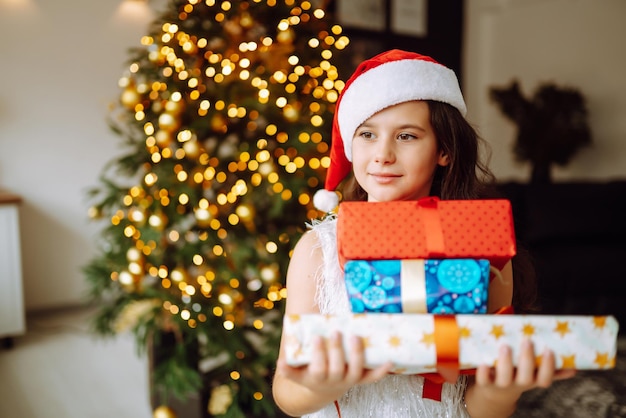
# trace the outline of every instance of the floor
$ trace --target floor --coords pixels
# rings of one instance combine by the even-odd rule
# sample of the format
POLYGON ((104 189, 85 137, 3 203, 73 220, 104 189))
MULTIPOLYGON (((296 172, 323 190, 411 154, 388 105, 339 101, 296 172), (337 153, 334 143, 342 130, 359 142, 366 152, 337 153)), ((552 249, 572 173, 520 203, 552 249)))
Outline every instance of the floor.
POLYGON ((13 338, 13 348, 0 349, 0 418, 149 418, 153 416, 149 400, 147 356, 138 355, 132 334, 124 334, 105 339, 95 336, 89 329, 89 319, 92 311, 88 309, 74 309, 31 315, 27 319, 27 335, 13 338))

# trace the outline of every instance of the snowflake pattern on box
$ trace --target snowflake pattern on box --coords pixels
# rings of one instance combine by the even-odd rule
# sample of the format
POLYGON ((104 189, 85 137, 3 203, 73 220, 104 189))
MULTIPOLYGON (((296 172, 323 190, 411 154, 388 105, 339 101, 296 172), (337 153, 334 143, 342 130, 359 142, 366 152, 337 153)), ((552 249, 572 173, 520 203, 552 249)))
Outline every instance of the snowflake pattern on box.
POLYGON ((345 280, 353 313, 369 312, 398 313, 404 312, 447 314, 477 314, 486 313, 489 281, 490 265, 489 260, 479 259, 429 259, 425 260, 351 260, 345 264, 345 280), (412 310, 407 308, 408 305, 412 306, 416 299, 425 309, 412 310), (417 263, 418 268, 404 269, 405 263, 417 263))

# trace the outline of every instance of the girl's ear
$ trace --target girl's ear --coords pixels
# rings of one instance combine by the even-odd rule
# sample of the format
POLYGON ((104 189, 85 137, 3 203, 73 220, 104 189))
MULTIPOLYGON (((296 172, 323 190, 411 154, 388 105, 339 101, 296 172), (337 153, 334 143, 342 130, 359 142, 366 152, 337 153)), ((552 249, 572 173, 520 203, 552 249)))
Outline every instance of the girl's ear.
POLYGON ((443 151, 440 151, 438 161, 438 165, 441 166, 448 166, 450 162, 449 156, 443 151))

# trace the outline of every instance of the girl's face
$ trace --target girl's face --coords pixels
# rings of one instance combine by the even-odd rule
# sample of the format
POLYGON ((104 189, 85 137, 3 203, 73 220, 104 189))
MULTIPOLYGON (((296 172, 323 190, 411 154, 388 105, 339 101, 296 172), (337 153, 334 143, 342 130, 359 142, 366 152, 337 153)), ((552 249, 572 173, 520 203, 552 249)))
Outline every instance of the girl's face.
POLYGON ((411 101, 389 107, 373 115, 357 128, 352 143, 353 171, 357 181, 368 195, 368 201, 415 200, 429 195, 436 167, 440 165, 445 166, 449 164, 449 158, 440 150, 430 122, 430 112, 427 103, 422 101, 411 101))

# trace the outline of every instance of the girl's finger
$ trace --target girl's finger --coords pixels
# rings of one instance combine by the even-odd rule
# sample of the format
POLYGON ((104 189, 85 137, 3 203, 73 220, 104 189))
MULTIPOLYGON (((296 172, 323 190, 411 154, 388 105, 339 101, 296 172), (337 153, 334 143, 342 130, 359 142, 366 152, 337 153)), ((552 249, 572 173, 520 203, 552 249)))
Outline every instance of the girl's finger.
POLYGON ((575 376, 576 374, 576 370, 574 369, 562 369, 564 370, 559 370, 555 371, 554 380, 562 380, 571 378, 575 376))
POLYGON ((555 369, 555 360, 554 355, 552 351, 547 349, 543 352, 541 364, 537 373, 536 384, 537 386, 545 388, 549 387, 552 383, 554 379, 555 369))
POLYGON ((366 370, 360 382, 361 383, 372 383, 377 381, 381 379, 385 376, 392 370, 393 366, 393 362, 387 362, 380 366, 375 369, 370 370, 366 370))
POLYGON ((535 374, 535 359, 533 343, 528 339, 524 339, 520 346, 520 351, 515 379, 517 384, 522 387, 529 387, 533 385, 535 374))
POLYGON ((327 370, 327 360, 325 342, 321 336, 314 336, 311 343, 312 345, 311 359, 308 367, 308 371, 311 377, 315 381, 320 382, 326 380, 327 370))
POLYGON ((326 348, 328 362, 327 369, 327 378, 329 381, 336 382, 342 381, 344 378, 346 366, 341 333, 338 331, 334 331, 331 335, 328 340, 326 348))
POLYGON ((475 378, 476 384, 480 386, 484 386, 492 384, 492 376, 491 378, 492 371, 491 367, 486 365, 481 365, 477 368, 475 378))
POLYGON ((356 383, 362 378, 364 371, 365 360, 364 353, 364 346, 361 338, 357 336, 352 336, 350 340, 348 369, 346 379, 352 382, 356 383))
POLYGON ((502 345, 499 350, 498 359, 495 368, 496 373, 494 382, 496 386, 502 387, 506 387, 510 385, 513 379, 513 371, 512 352, 510 347, 506 345, 502 345))
POLYGON ((300 376, 301 378, 303 367, 297 368, 288 365, 285 359, 279 358, 277 362, 277 367, 276 372, 281 374, 290 379, 296 381, 300 381, 300 376))

